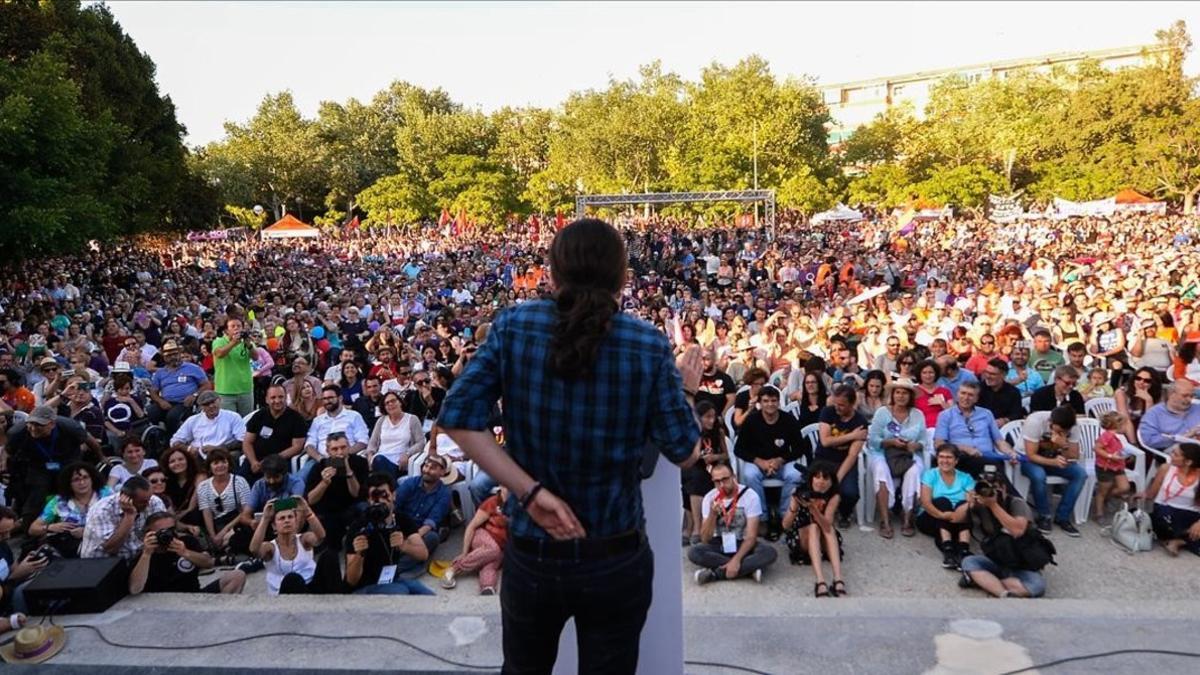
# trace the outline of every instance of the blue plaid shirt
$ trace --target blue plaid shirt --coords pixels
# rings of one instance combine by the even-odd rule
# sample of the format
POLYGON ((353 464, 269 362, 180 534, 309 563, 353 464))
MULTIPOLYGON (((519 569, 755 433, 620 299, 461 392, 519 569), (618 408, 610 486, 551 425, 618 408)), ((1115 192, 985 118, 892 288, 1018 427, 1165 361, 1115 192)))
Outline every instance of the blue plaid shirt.
MULTIPOLYGON (((507 451, 525 471, 569 504, 590 537, 605 537, 644 527, 640 484, 641 458, 649 441, 673 463, 689 458, 700 434, 691 408, 683 396, 681 379, 667 338, 648 323, 619 312, 613 316, 610 332, 602 342, 592 377, 570 382, 550 373, 548 361, 556 308, 551 300, 528 301, 499 315, 475 356, 444 399, 438 425, 446 429, 490 430, 489 417, 496 400, 503 398, 503 419, 507 451)), ((511 494, 508 506, 510 530, 515 536, 547 538, 546 532, 536 525, 511 494)))

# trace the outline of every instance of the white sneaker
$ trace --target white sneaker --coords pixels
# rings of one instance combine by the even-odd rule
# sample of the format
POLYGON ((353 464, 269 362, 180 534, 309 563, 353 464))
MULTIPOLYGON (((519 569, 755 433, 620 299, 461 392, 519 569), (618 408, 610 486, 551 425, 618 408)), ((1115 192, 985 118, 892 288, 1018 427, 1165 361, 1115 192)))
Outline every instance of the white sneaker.
POLYGON ((697 585, 703 585, 716 579, 716 575, 713 570, 706 568, 700 568, 694 574, 694 579, 697 585))
POLYGON ((753 580, 757 583, 761 584, 763 576, 763 571, 760 567, 760 569, 755 570, 752 576, 753 580))
POLYGON ((447 590, 455 588, 456 585, 455 574, 452 568, 446 570, 443 574, 440 580, 440 584, 442 588, 447 590))

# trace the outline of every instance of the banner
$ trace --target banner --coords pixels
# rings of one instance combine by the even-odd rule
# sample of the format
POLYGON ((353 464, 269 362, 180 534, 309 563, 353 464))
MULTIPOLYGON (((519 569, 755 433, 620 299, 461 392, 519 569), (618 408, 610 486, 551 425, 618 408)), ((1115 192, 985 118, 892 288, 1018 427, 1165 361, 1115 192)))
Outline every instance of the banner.
POLYGON ((1133 213, 1145 213, 1159 215, 1166 215, 1167 204, 1164 202, 1147 202, 1143 203, 1115 204, 1115 211, 1118 213, 1126 214, 1133 213))
POLYGON ((997 223, 1010 223, 1015 222, 1021 219, 1025 212, 1018 199, 1015 195, 1011 196, 1005 196, 989 195, 988 199, 989 205, 988 212, 988 216, 991 221, 997 223))
POLYGON ((1075 202, 1055 197, 1054 202, 1054 210, 1058 218, 1081 217, 1093 217, 1097 216, 1106 217, 1111 216, 1116 210, 1116 199, 1112 198, 1082 202, 1075 202))

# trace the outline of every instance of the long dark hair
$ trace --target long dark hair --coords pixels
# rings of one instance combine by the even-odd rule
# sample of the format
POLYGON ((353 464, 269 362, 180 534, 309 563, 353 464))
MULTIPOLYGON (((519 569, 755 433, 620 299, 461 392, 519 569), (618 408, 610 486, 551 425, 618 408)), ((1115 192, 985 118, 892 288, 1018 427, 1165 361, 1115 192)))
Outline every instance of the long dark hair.
POLYGON ((579 379, 590 375, 597 359, 599 348, 610 327, 612 317, 619 308, 615 297, 625 282, 628 257, 626 248, 620 235, 613 227, 597 219, 581 219, 570 224, 556 234, 549 251, 550 271, 556 286, 555 299, 558 315, 550 345, 549 365, 554 374, 568 380, 579 379))

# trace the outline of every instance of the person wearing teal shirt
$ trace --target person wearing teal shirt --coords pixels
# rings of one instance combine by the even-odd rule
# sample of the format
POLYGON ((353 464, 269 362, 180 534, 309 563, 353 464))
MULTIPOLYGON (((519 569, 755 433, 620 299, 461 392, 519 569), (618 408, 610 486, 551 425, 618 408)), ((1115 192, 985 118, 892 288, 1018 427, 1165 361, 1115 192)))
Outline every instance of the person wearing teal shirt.
POLYGON ((938 467, 929 469, 922 475, 921 500, 922 511, 916 520, 917 529, 923 533, 934 537, 943 555, 943 567, 947 569, 958 569, 962 559, 970 553, 969 547, 970 539, 969 499, 975 488, 975 480, 967 473, 957 469, 959 449, 953 444, 944 442, 937 450, 936 461, 938 467))

